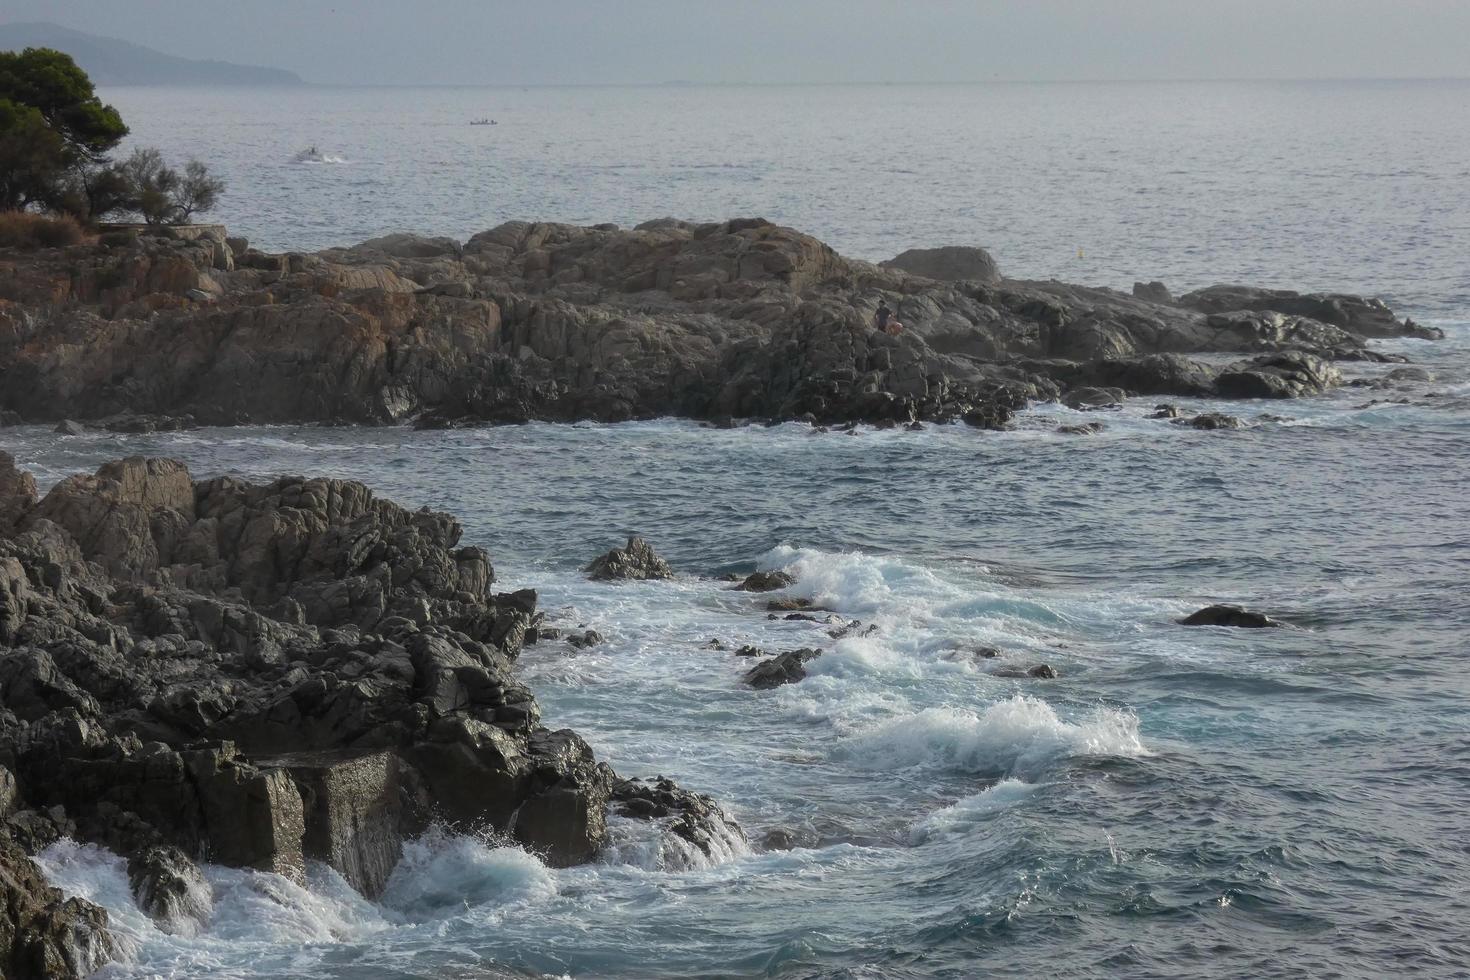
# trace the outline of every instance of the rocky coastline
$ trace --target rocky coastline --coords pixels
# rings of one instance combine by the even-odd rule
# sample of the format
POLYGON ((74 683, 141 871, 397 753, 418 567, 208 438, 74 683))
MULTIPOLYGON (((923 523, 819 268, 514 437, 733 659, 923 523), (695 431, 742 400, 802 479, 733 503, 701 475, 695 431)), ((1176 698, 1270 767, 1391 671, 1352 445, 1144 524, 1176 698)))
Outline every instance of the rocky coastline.
POLYGON ((200 861, 302 878, 307 861, 324 861, 367 898, 380 895, 406 841, 432 826, 501 835, 560 867, 591 861, 605 844, 609 815, 652 822, 698 850, 744 835, 715 801, 666 781, 621 780, 575 732, 544 727, 534 695, 515 678, 514 660, 546 628, 533 590, 498 594, 488 554, 459 544, 460 525, 449 515, 403 509, 351 481, 290 478, 258 486, 227 478, 196 481, 177 460, 129 458, 62 481, 40 498, 33 478, 0 455, 0 893, 0 972, 7 976, 82 977, 118 953, 104 910, 49 887, 29 857, 62 837, 97 843, 127 858, 134 897, 165 931, 191 935, 210 914, 200 861))
POLYGON ((1004 278, 992 257, 977 247, 913 250, 879 265, 844 258, 815 238, 754 218, 708 225, 661 219, 632 229, 511 222, 461 242, 399 234, 313 254, 267 254, 215 226, 156 232, 121 228, 69 249, 0 250, 0 421, 104 426, 124 431, 255 423, 413 424, 422 427, 549 421, 618 421, 671 415, 729 425, 737 420, 896 424, 963 419, 980 427, 1003 427, 1019 407, 1089 389, 1127 395, 1279 399, 1319 393, 1342 382, 1334 361, 1388 359, 1367 345, 1371 338, 1438 335, 1372 299, 1220 285, 1175 297, 1161 283, 1137 283, 1131 296, 1113 290, 1004 278), (870 317, 885 300, 908 329, 894 337, 872 330, 870 317))

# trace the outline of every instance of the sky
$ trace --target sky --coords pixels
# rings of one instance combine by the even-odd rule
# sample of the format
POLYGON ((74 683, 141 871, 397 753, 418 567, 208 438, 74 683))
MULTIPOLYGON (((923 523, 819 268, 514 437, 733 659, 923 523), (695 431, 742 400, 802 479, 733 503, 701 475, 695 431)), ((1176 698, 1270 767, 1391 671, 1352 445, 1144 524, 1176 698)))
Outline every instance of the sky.
POLYGON ((315 83, 411 85, 545 84, 930 82, 1212 78, 1409 78, 1470 76, 1470 0, 793 0, 0 0, 0 21, 46 21, 183 55, 289 69, 315 83))

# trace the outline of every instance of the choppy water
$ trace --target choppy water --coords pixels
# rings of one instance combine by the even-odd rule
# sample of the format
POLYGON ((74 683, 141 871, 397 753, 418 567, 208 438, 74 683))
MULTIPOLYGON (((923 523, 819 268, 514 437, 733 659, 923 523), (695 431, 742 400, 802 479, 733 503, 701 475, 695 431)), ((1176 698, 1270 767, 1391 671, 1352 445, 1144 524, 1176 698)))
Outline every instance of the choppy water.
POLYGON ((625 775, 664 773, 724 800, 757 842, 769 829, 794 832, 802 847, 696 863, 621 824, 604 864, 558 871, 489 841, 431 839, 412 846, 381 903, 365 903, 322 867, 304 889, 270 876, 212 868, 215 916, 202 936, 166 937, 133 908, 116 858, 68 844, 44 856, 52 880, 108 906, 130 952, 108 977, 774 976, 803 977, 1464 975, 1469 971, 1470 611, 1470 299, 1460 247, 1470 216, 1470 87, 1425 86, 1015 86, 977 89, 307 91, 271 94, 123 89, 109 93, 142 139, 223 162, 236 184, 224 218, 268 246, 318 246, 405 227, 462 236, 512 216, 590 221, 761 213, 819 233, 849 253, 880 258, 914 242, 987 241, 1010 271, 1124 286, 1141 275, 1190 286, 1227 278, 1380 291, 1450 333, 1445 342, 1387 342, 1437 375, 1393 393, 1348 389, 1310 402, 1188 406, 1287 417, 1239 431, 1197 432, 1146 419, 1152 399, 1106 415, 1098 437, 1059 437, 1051 428, 1080 414, 1040 405, 1010 434, 954 428, 816 436, 800 425, 717 431, 677 422, 445 432, 280 428, 58 438, 42 428, 0 430, 0 443, 48 482, 127 453, 178 455, 199 474, 354 476, 404 504, 451 510, 492 554, 505 587, 535 586, 554 617, 608 636, 588 652, 541 644, 521 660, 550 725, 576 727, 625 775), (879 630, 836 642, 814 624, 766 619, 762 599, 729 592, 712 575, 791 565, 802 575, 794 590, 879 630), (576 569, 633 530, 647 535, 682 574, 673 584, 590 585, 576 569), (704 647, 710 638, 774 648, 826 647, 802 684, 756 693, 738 682, 749 662, 704 647), (1296 624, 1285 631, 1192 630, 1172 621, 1213 600, 1245 602, 1296 624), (348 163, 293 166, 290 155, 310 142, 348 163), (952 660, 953 650, 982 644, 1006 651, 997 661, 952 660), (1044 661, 1062 674, 1051 682, 1001 675, 1044 661))
POLYGON ((1312 402, 1191 406, 1288 416, 1236 432, 1197 432, 1146 419, 1147 402, 1108 415, 1104 434, 1083 440, 1049 431, 1070 410, 1042 405, 1005 435, 960 428, 816 435, 799 425, 716 432, 677 422, 447 432, 277 428, 58 438, 39 428, 4 431, 2 442, 49 481, 129 452, 181 456, 200 474, 308 472, 362 478, 396 500, 461 514, 470 540, 490 548, 506 587, 535 585, 555 618, 605 633, 606 644, 580 653, 556 642, 528 649, 521 663, 551 725, 576 727, 624 774, 667 774, 725 800, 756 840, 772 828, 793 831, 804 846, 690 867, 652 841, 624 839, 603 864, 557 872, 518 852, 471 840, 429 841, 411 850, 382 903, 364 903, 324 868, 304 890, 267 876, 214 868, 216 920, 200 938, 163 936, 131 908, 121 865, 99 851, 61 847, 46 856, 54 879, 109 906, 134 945, 133 960, 108 976, 488 976, 503 968, 570 976, 968 976, 986 972, 1083 976, 1458 974, 1466 969, 1470 871, 1464 817, 1470 798, 1464 579, 1470 560, 1470 325, 1450 325, 1445 343, 1391 342, 1437 372, 1437 381, 1396 392, 1422 404, 1357 408, 1375 393, 1352 389, 1312 402), (715 574, 791 565, 801 574, 794 592, 880 627, 873 636, 833 642, 818 625, 767 619, 760 598, 727 591, 715 574), (632 530, 648 535, 683 574, 674 584, 592 585, 576 568, 632 530), (738 682, 747 661, 703 647, 710 638, 775 648, 828 647, 805 683, 759 694, 738 682), (1268 610, 1300 628, 1272 631, 1187 630, 1172 620, 1217 598, 1268 610), (1043 661, 1062 674, 1051 682, 999 675, 1043 661), (953 649, 999 646, 1000 661, 954 662, 953 649))

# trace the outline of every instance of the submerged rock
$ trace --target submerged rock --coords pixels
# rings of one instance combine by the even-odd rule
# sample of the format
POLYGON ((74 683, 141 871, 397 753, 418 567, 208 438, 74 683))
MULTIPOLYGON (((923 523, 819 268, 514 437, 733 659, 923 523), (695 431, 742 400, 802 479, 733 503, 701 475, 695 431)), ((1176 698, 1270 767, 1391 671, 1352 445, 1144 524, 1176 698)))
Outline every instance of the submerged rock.
POLYGON ((129 858, 127 867, 130 886, 138 907, 152 918, 160 930, 169 934, 190 937, 196 935, 208 924, 213 912, 213 895, 212 888, 196 864, 178 847, 166 845, 154 845, 135 852, 129 858))
POLYGON ((1205 430, 1236 429, 1244 428, 1244 423, 1237 417, 1220 413, 1205 413, 1188 418, 1174 418, 1172 424, 1188 426, 1197 429, 1205 430))
POLYGON ((1104 430, 1104 424, 1100 422, 1091 422, 1086 424, 1068 425, 1060 426, 1057 430, 1058 434, 1073 435, 1093 435, 1104 430))
POLYGON ((567 642, 576 649, 585 649, 603 642, 604 636, 595 630, 588 629, 580 633, 572 633, 567 636, 567 642))
POLYGON ((584 569, 592 580, 599 581, 626 580, 660 580, 673 578, 672 568, 665 560, 656 554, 651 546, 641 537, 632 536, 623 548, 615 548, 594 560, 584 569))
POLYGON ((795 577, 784 571, 758 571, 748 576, 736 587, 738 591, 755 592, 765 592, 774 591, 788 587, 796 582, 795 577))
POLYGON ((1246 610, 1237 605, 1223 604, 1215 604, 1201 609, 1180 620, 1180 624, 1188 626, 1219 626, 1241 628, 1266 628, 1279 627, 1283 624, 1263 614, 1246 610))
POLYGON ((1059 675, 1057 671, 1049 665, 1044 663, 1029 668, 1026 673, 1028 677, 1039 679, 1056 679, 1059 675))
POLYGON ((756 689, 769 689, 804 679, 807 675, 804 665, 822 655, 819 650, 805 648, 784 652, 757 664, 744 675, 744 682, 756 689))

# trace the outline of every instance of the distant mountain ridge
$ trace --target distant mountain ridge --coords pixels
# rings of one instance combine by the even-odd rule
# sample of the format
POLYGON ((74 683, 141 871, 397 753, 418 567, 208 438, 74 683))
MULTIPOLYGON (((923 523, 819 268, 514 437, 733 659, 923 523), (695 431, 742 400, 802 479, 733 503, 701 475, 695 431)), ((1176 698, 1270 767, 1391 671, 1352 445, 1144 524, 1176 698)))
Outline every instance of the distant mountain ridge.
POLYGON ((218 85, 301 85, 305 82, 295 73, 279 69, 235 64, 229 62, 183 58, 117 39, 93 35, 49 23, 0 23, 0 50, 19 50, 29 47, 50 47, 70 54, 98 86, 211 84, 218 85))

